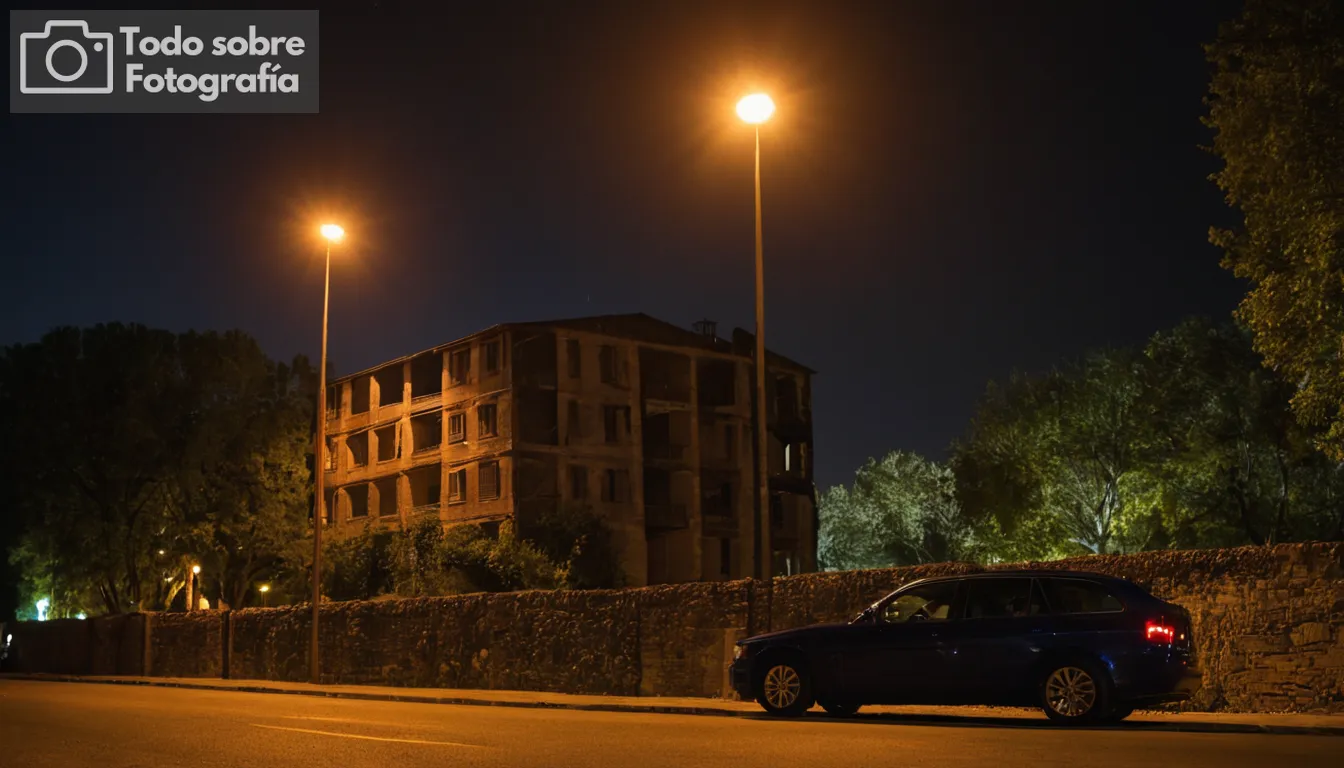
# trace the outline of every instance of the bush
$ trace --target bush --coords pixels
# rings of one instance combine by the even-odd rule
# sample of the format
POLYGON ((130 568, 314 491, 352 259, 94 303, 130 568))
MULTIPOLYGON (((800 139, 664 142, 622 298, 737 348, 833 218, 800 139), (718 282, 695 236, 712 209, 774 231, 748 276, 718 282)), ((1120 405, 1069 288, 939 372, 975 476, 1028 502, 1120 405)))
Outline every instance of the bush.
POLYGON ((562 586, 574 589, 616 588, 623 585, 624 580, 610 530, 603 519, 589 506, 567 504, 541 515, 534 525, 531 538, 541 552, 553 562, 561 565, 564 575, 562 586))
POLYGON ((323 543, 322 589, 325 597, 334 601, 367 599, 394 591, 393 549, 400 534, 370 521, 359 534, 346 538, 329 540, 323 543))
POLYGON ((509 591, 525 589, 551 589, 564 585, 565 571, 530 543, 518 540, 510 522, 502 523, 498 535, 492 535, 479 525, 456 525, 445 530, 438 518, 432 516, 415 521, 396 534, 391 547, 391 560, 395 594, 405 597, 443 595, 487 591, 509 591))
POLYGON ((329 599, 338 601, 374 598, 386 594, 409 597, 556 588, 610 588, 623 584, 609 529, 590 508, 566 506, 543 516, 538 522, 533 540, 520 540, 511 522, 504 521, 495 535, 478 525, 466 524, 445 528, 438 516, 428 515, 411 521, 402 529, 392 531, 371 521, 359 535, 324 543, 323 591, 329 599))

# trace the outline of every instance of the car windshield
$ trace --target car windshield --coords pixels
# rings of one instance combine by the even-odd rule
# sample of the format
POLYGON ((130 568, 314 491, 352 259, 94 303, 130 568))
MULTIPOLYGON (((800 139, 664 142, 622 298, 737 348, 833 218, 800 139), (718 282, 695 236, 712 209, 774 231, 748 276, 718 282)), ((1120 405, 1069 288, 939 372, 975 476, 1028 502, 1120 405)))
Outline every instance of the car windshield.
POLYGON ((880 608, 881 621, 888 624, 921 621, 938 621, 947 620, 956 590, 956 582, 944 582, 917 587, 903 592, 880 608))

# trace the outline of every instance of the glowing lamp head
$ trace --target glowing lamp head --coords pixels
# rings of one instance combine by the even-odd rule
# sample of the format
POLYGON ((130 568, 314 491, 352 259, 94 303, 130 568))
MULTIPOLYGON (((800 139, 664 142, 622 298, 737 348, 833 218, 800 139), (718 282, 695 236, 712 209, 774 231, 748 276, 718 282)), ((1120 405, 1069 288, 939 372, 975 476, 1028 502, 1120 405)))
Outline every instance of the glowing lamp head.
POLYGON ((344 233, 343 228, 335 224, 325 224, 320 227, 321 235, 332 242, 339 242, 343 239, 344 233))
POLYGON ((262 593, 267 593, 271 590, 269 585, 261 585, 258 590, 262 593))
POLYGON ((768 95, 761 93, 757 93, 746 96, 739 101, 736 108, 737 113, 744 122, 751 124, 758 124, 766 122, 772 115, 775 109, 774 103, 768 95))
POLYGON ((199 574, 201 571, 201 567, 198 565, 194 565, 192 568, 192 573, 195 574, 199 574))

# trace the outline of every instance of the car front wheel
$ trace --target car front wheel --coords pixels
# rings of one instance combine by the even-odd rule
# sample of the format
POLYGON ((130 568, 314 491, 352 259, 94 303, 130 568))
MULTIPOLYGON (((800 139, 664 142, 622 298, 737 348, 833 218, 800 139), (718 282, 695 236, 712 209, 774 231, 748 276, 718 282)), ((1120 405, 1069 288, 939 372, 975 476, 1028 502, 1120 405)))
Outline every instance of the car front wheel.
POLYGON ((757 686, 757 701, 769 715, 783 717, 796 717, 807 711, 814 702, 810 677, 804 665, 796 659, 790 658, 774 659, 767 663, 765 671, 757 686))
POLYGON ((1110 709, 1110 679, 1095 663, 1077 660, 1051 665, 1040 685, 1041 704, 1046 715, 1055 722, 1067 724, 1088 724, 1098 722, 1110 709))

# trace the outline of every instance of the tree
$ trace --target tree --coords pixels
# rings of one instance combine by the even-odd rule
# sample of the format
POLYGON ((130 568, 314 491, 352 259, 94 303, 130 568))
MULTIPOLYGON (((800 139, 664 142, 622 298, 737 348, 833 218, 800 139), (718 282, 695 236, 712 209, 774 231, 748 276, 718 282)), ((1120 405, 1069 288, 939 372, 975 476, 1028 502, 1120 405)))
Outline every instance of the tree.
POLYGON ((13 346, 0 355, 1 408, 15 415, 2 436, 4 453, 13 463, 13 504, 28 524, 21 549, 26 579, 42 579, 83 601, 78 610, 117 612, 152 604, 163 580, 155 578, 153 560, 160 535, 171 523, 166 507, 165 469, 183 449, 184 425, 189 419, 174 351, 174 335, 137 326, 110 324, 87 329, 61 328, 48 333, 37 343, 13 346))
POLYGON ((1301 423, 1324 428, 1315 438, 1333 459, 1344 459, 1344 234, 1344 7, 1335 0, 1247 0, 1239 18, 1225 24, 1206 53, 1215 70, 1210 87, 1208 125, 1216 131, 1212 149, 1225 165, 1213 178, 1242 217, 1238 227, 1211 232, 1211 240, 1225 250, 1223 265, 1252 284, 1237 313, 1254 334, 1255 349, 1263 355, 1267 365, 1295 387, 1291 405, 1301 423))
POLYGON ((188 442, 168 485, 169 506, 184 532, 173 548, 200 561, 208 583, 224 603, 238 608, 245 604, 260 576, 275 574, 295 558, 294 544, 306 536, 311 524, 311 441, 316 375, 303 357, 288 366, 268 360, 254 340, 238 332, 222 334, 184 334, 178 341, 179 359, 195 410, 188 442))
POLYGON ((956 495, 964 517, 978 529, 987 560, 1040 560, 1060 554, 1058 543, 1066 538, 1058 521, 1043 511, 1042 496, 1044 467, 1039 422, 1052 403, 1048 386, 1039 379, 1014 373, 1004 385, 991 382, 976 411, 966 435, 952 446, 951 466, 955 480, 956 495))
POLYGON ((303 534, 309 473, 305 459, 313 408, 309 394, 315 381, 301 360, 293 368, 272 364, 244 334, 175 334, 134 325, 109 324, 86 329, 58 328, 35 343, 13 346, 0 353, 0 409, 10 414, 0 431, 0 447, 12 460, 9 499, 27 527, 15 557, 31 590, 41 589, 52 597, 56 614, 166 608, 189 564, 201 563, 206 586, 232 604, 241 604, 254 577, 269 567, 303 534))
POLYGON ((1119 350, 1089 355, 1080 362, 1038 377, 1015 376, 1005 388, 992 387, 980 406, 967 437, 953 449, 958 495, 972 520, 991 522, 1000 535, 999 544, 1016 554, 1039 556, 1076 553, 1078 547, 1093 553, 1112 553, 1125 501, 1123 490, 1130 473, 1139 465, 1147 438, 1139 363, 1131 351, 1119 350))
POLYGON ((1155 335, 1146 348, 1147 370, 1146 393, 1156 438, 1141 480, 1133 488, 1147 514, 1136 520, 1130 535, 1136 547, 1193 546, 1229 546, 1339 535, 1341 515, 1341 474, 1335 462, 1314 449, 1311 432, 1294 421, 1289 405, 1294 389, 1262 365, 1245 328, 1229 323, 1218 325, 1202 320, 1188 320, 1173 330, 1155 335))
POLYGON ((969 554, 971 541, 970 530, 962 518, 954 494, 953 475, 947 467, 910 452, 894 451, 879 461, 870 459, 857 473, 852 488, 836 487, 823 494, 819 501, 820 526, 817 553, 824 569, 872 568, 961 559, 969 554))

